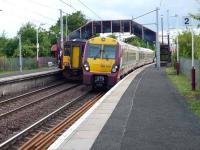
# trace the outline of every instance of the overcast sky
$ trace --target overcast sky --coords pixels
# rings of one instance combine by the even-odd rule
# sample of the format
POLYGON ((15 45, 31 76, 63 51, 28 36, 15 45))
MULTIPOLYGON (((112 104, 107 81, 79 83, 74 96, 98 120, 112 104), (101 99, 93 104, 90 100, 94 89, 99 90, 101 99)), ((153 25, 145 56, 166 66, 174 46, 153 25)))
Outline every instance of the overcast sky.
MULTIPOLYGON (((182 25, 182 16, 186 16, 189 13, 197 13, 200 8, 200 0, 80 0, 96 13, 93 13, 85 7, 77 0, 0 0, 0 10, 4 10, 0 12, 0 34, 4 31, 6 32, 6 36, 11 37, 16 36, 17 32, 22 25, 28 22, 32 22, 38 26, 41 22, 47 24, 42 28, 48 29, 51 25, 55 24, 59 16, 59 9, 63 9, 64 12, 71 13, 77 10, 82 11, 86 15, 87 19, 96 20, 100 20, 100 18, 104 20, 111 19, 130 19, 141 15, 145 13, 155 9, 156 7, 160 7, 159 15, 164 14, 165 29, 167 22, 166 24, 167 9, 169 9, 170 16, 177 14, 179 15, 179 25, 182 25), (62 1, 73 6, 74 9, 71 8, 62 2, 62 1)), ((151 14, 136 20, 135 21, 143 24, 154 23, 156 18, 155 17, 155 13, 151 14)), ((171 28, 175 26, 176 19, 172 16, 170 19, 171 28)), ((156 25, 149 25, 148 27, 154 30, 156 25)))

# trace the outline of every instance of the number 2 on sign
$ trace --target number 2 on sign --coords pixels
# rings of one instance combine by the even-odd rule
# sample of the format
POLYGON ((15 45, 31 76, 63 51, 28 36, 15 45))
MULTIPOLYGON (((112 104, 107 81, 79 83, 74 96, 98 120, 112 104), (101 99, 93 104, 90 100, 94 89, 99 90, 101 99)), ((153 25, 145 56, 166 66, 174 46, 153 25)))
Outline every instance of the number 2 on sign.
POLYGON ((185 18, 185 25, 189 25, 190 24, 189 21, 190 21, 189 18, 185 18))

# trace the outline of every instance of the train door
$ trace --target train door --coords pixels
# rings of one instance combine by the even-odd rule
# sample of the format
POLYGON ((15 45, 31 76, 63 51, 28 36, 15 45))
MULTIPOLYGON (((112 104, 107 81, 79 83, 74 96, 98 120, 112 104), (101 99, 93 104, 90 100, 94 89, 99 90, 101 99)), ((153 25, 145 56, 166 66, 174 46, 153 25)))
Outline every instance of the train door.
POLYGON ((80 57, 81 53, 80 50, 80 46, 72 46, 72 56, 71 65, 73 69, 77 69, 80 68, 80 57))

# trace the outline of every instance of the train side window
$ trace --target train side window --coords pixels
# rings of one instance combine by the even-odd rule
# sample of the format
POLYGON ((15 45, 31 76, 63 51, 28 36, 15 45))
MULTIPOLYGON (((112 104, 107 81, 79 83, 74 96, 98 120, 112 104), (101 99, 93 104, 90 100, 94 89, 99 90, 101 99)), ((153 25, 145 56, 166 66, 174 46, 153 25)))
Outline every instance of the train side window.
POLYGON ((129 60, 129 55, 127 50, 126 55, 127 63, 129 60))
POLYGON ((136 53, 133 53, 133 59, 136 60, 136 53))
POLYGON ((128 56, 129 58, 127 59, 131 61, 129 62, 132 62, 136 60, 136 53, 134 52, 129 52, 128 56))

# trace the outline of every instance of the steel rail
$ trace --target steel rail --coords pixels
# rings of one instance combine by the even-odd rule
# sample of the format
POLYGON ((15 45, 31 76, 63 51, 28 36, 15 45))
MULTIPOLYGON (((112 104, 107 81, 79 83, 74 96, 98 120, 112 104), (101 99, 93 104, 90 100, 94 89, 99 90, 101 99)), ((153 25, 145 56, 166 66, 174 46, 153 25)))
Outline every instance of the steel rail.
POLYGON ((47 89, 50 89, 57 86, 63 85, 63 84, 67 82, 63 82, 63 83, 56 84, 41 88, 33 91, 22 94, 8 99, 1 101, 0 100, 0 104, 1 106, 5 104, 6 103, 12 102, 13 101, 19 98, 22 98, 33 94, 39 92, 43 91, 47 89))
POLYGON ((4 113, 0 115, 0 119, 2 119, 8 116, 9 115, 10 115, 19 111, 25 108, 36 104, 42 101, 47 100, 47 99, 57 95, 61 93, 69 90, 74 88, 78 86, 80 86, 80 84, 76 85, 75 85, 62 90, 57 92, 55 92, 49 95, 43 97, 37 100, 24 105, 8 112, 4 113))
MULTIPOLYGON (((22 131, 9 139, 4 142, 0 144, 0 148, 1 150, 5 150, 7 149, 19 140, 27 135, 32 131, 43 124, 49 120, 50 120, 56 116, 61 113, 66 109, 70 107, 74 104, 79 101, 83 98, 87 96, 90 92, 88 92, 75 98, 70 102, 65 104, 65 105, 61 107, 55 111, 48 115, 32 125, 22 131)), ((39 136, 40 136, 44 133, 42 132, 41 132, 39 136)), ((37 134, 36 136, 38 136, 37 134)))
POLYGON ((68 117, 46 133, 38 133, 34 138, 30 140, 22 146, 19 150, 25 150, 23 149, 29 150, 33 149, 37 150, 46 149, 54 142, 58 135, 59 135, 67 128, 72 124, 79 118, 98 100, 102 97, 103 93, 99 93, 99 94, 92 98, 87 102, 80 108, 68 117))

